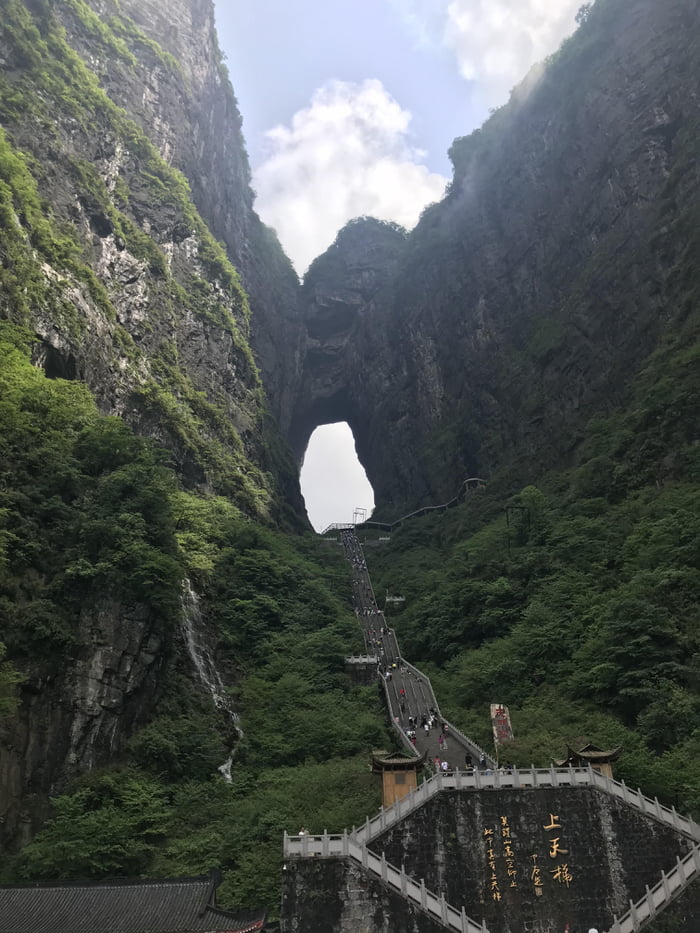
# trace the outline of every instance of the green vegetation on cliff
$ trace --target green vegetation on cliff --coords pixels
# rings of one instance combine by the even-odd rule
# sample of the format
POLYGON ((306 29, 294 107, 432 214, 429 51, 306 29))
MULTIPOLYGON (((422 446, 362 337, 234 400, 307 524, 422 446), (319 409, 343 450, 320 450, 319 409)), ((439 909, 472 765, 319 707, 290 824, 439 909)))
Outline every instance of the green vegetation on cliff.
MULTIPOLYGON (((238 274, 194 207, 186 179, 162 159, 153 143, 104 92, 95 76, 70 45, 50 5, 39 5, 33 13, 20 0, 12 0, 4 7, 0 41, 6 63, 0 83, 0 226, 6 246, 0 259, 0 316, 43 333, 49 320, 62 339, 64 356, 80 360, 86 329, 101 332, 102 351, 121 374, 119 391, 126 392, 141 424, 158 426, 157 432, 179 455, 185 472, 231 496, 250 514, 268 516, 272 507, 274 479, 264 473, 240 438, 245 431, 250 442, 261 430, 265 402, 248 338, 249 308, 238 274), (229 341, 228 362, 239 384, 234 403, 220 391, 205 392, 201 373, 195 373, 185 353, 194 326, 207 338, 214 335, 223 348, 229 341), (138 283, 136 320, 128 320, 133 314, 128 286, 138 283), (101 137, 110 151, 95 152, 101 137)), ((106 55, 117 55, 129 65, 132 57, 122 38, 78 0, 70 7, 106 55)), ((122 32, 143 43, 125 17, 117 17, 122 32)))
POLYGON ((218 866, 225 872, 224 897, 239 904, 277 903, 281 834, 304 824, 314 830, 361 821, 378 804, 378 788, 367 769, 367 750, 387 742, 375 690, 349 687, 342 660, 357 647, 360 632, 346 606, 349 586, 340 556, 319 550, 313 538, 290 539, 247 521, 229 499, 188 494, 151 442, 135 436, 120 420, 99 415, 88 391, 80 384, 48 378, 28 361, 29 335, 6 323, 0 330, 0 461, 4 465, 0 498, 0 612, 11 666, 0 666, 0 712, 10 712, 14 685, 26 675, 29 689, 56 678, 82 649, 91 614, 106 599, 149 614, 165 642, 163 687, 149 724, 136 733, 116 770, 93 772, 57 801, 48 826, 5 872, 5 878, 97 878, 116 875, 193 873, 218 866), (231 787, 216 773, 235 735, 200 684, 178 633, 182 612, 182 581, 188 575, 200 592, 208 628, 218 640, 219 661, 237 687, 230 698, 243 713, 231 787))
POLYGON ((175 475, 162 465, 163 453, 132 433, 119 419, 99 416, 90 392, 78 383, 50 379, 29 363, 27 346, 32 338, 6 323, 1 328, 0 359, 0 461, 3 465, 0 513, 2 524, 0 575, 0 607, 5 641, 12 658, 35 662, 42 658, 57 667, 74 645, 79 615, 91 596, 113 592, 124 602, 147 602, 164 624, 177 608, 179 583, 184 572, 177 554, 171 498, 177 487, 175 475))
POLYGON ((384 548, 367 549, 376 590, 404 594, 408 608, 394 620, 405 655, 430 672, 445 713, 468 734, 491 748, 488 703, 503 702, 510 706, 517 743, 503 754, 520 764, 545 766, 584 736, 602 746, 625 746, 616 774, 670 805, 700 813, 700 773, 696 764, 700 742, 700 452, 695 401, 700 396, 700 353, 688 340, 697 319, 697 308, 676 338, 652 356, 632 388, 627 407, 589 423, 575 469, 538 476, 536 484, 515 493, 505 473, 449 513, 406 522, 384 548))
MULTIPOLYGON (((0 402, 0 714, 11 729, 34 703, 76 709, 84 699, 65 685, 79 665, 95 660, 94 622, 108 601, 123 630, 145 619, 159 646, 149 660, 158 668, 111 749, 57 797, 43 831, 3 866, 4 880, 186 874, 222 868, 226 904, 277 906, 282 831, 342 829, 375 810, 380 795, 365 761, 368 749, 388 742, 375 690, 348 685, 341 659, 359 645, 345 567, 306 535, 291 538, 255 523, 270 518, 274 485, 264 458, 283 465, 286 453, 264 412, 262 390, 248 341, 248 303, 236 271, 193 207, 187 180, 160 158, 157 147, 106 94, 108 68, 95 75, 71 46, 52 2, 6 0, 0 29, 0 228, 0 318, 0 402), (241 719, 230 786, 217 774, 237 731, 196 679, 181 630, 185 581, 199 593, 203 623, 241 719), (92 389, 154 441, 139 437, 121 420, 100 415, 76 359, 94 367, 92 389), (212 358, 222 347, 228 386, 224 393, 212 358)), ((487 704, 497 699, 510 705, 518 741, 507 757, 543 765, 580 737, 626 747, 618 774, 686 810, 700 808, 699 498, 697 209, 687 195, 698 123, 673 128, 675 153, 652 224, 656 263, 639 250, 617 251, 626 232, 595 239, 585 262, 570 254, 576 285, 562 266, 569 301, 534 306, 511 328, 518 340, 502 353, 487 353, 494 367, 476 383, 502 389, 483 411, 514 413, 513 423, 532 425, 530 444, 552 385, 533 377, 566 348, 571 362, 599 357, 595 331, 577 344, 589 299, 601 332, 612 322, 611 291, 592 284, 637 281, 637 266, 662 268, 664 285, 645 279, 647 347, 657 345, 618 411, 532 442, 528 460, 562 439, 569 472, 538 472, 524 490, 516 440, 486 491, 445 515, 406 523, 386 549, 368 552, 376 588, 406 595, 408 609, 395 621, 406 656, 429 669, 445 713, 475 739, 489 744, 487 704)), ((440 336, 458 389, 466 369, 456 336, 480 300, 480 288, 470 298, 464 271, 477 210, 456 211, 457 184, 446 205, 431 208, 409 243, 397 346, 411 360, 411 346, 402 342, 426 308, 440 325, 423 333, 425 349, 440 336)), ((445 418, 424 417, 423 464, 447 474, 480 446, 503 453, 498 426, 485 414, 483 436, 473 429, 472 394, 460 400, 445 381, 445 418)), ((65 4, 103 60, 128 73, 141 49, 173 75, 179 66, 124 16, 99 20, 83 0, 65 4)), ((517 109, 513 104, 453 150, 457 183, 501 146, 501 131, 517 109)), ((550 67, 550 90, 569 55, 583 55, 603 20, 592 19, 550 67)), ((511 207, 513 191, 529 189, 495 159, 494 191, 511 207)), ((510 227, 508 214, 473 278, 521 253, 519 243, 501 260, 494 245, 510 227)), ((257 226, 252 236, 283 264, 271 233, 257 226)), ((494 313, 474 335, 475 345, 501 320, 494 313)), ((621 381, 599 407, 616 405, 627 387, 621 381)), ((337 249, 327 259, 331 272, 343 269, 337 249)), ((619 318, 630 331, 639 319, 631 313, 619 318)), ((306 279, 312 285, 324 264, 316 262, 306 279)), ((283 305, 286 291, 268 290, 283 305)))

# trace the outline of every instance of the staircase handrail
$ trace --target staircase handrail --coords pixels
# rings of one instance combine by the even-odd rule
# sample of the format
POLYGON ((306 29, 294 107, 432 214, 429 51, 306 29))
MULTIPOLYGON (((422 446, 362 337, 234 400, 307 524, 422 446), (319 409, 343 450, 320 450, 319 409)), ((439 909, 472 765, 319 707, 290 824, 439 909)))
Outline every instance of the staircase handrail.
POLYGON ((469 749, 471 753, 477 756, 477 762, 482 756, 490 767, 495 768, 497 763, 488 753, 475 742, 466 736, 459 728, 455 726, 448 720, 444 720, 448 725, 451 734, 458 736, 469 749))
POLYGON ((683 860, 677 859, 675 868, 668 874, 661 870, 661 880, 652 888, 646 887, 646 894, 635 903, 630 900, 630 909, 621 917, 615 917, 608 933, 638 933, 656 916, 662 907, 678 897, 681 893, 700 871, 700 846, 696 845, 683 860))
POLYGON ((599 788, 631 805, 646 815, 670 826, 675 830, 690 838, 696 843, 700 843, 700 825, 690 816, 685 817, 680 815, 673 806, 667 807, 661 804, 657 797, 652 798, 645 796, 639 788, 635 791, 626 785, 624 780, 618 781, 596 770, 589 764, 589 770, 592 777, 591 783, 599 788))
POLYGON ((316 836, 303 835, 291 838, 285 831, 284 838, 284 858, 301 856, 316 857, 348 857, 409 899, 420 909, 448 929, 464 933, 489 933, 484 921, 479 924, 467 916, 464 908, 458 910, 445 901, 444 895, 439 895, 426 888, 423 879, 418 883, 407 876, 403 867, 399 869, 387 862, 384 854, 378 856, 347 833, 316 836))
POLYGON ((408 519, 421 516, 433 511, 443 511, 457 504, 467 492, 469 483, 478 483, 477 489, 486 486, 486 481, 479 477, 467 477, 462 483, 456 496, 442 504, 431 506, 425 506, 411 512, 390 523, 369 520, 361 523, 332 523, 321 532, 321 536, 333 530, 362 529, 374 528, 381 530, 392 531, 408 519))
POLYGON ((456 727, 448 720, 443 717, 430 678, 401 656, 401 663, 424 681, 428 687, 432 696, 434 703, 434 707, 440 720, 447 723, 450 733, 458 737, 471 753, 477 756, 477 762, 483 755, 487 764, 491 767, 495 767, 497 762, 483 749, 476 743, 465 735, 460 729, 456 727))
POLYGON ((592 782, 588 768, 539 769, 531 768, 511 771, 495 770, 490 773, 477 769, 469 771, 438 772, 390 806, 380 808, 377 815, 352 831, 351 835, 359 841, 368 844, 388 829, 423 805, 443 790, 471 791, 485 789, 523 789, 549 787, 589 786, 592 782))
POLYGON ((388 684, 384 677, 380 677, 383 686, 387 708, 389 710, 391 721, 391 726, 398 735, 401 742, 413 757, 420 757, 416 748, 410 740, 401 725, 396 722, 392 714, 391 696, 390 696, 388 684))
POLYGON ((673 808, 667 808, 638 792, 631 792, 623 782, 618 782, 601 774, 590 767, 582 768, 557 768, 553 766, 545 769, 497 769, 489 773, 477 768, 470 772, 457 769, 451 773, 440 772, 430 777, 418 787, 389 807, 381 808, 376 817, 369 819, 351 834, 367 845, 387 829, 417 809, 442 790, 479 790, 484 788, 505 789, 531 789, 545 787, 569 787, 592 786, 618 797, 697 842, 700 841, 700 827, 689 817, 683 817, 673 808))
MULTIPOLYGON (((404 872, 387 865, 387 877, 375 868, 385 860, 366 849, 376 838, 444 790, 464 790, 591 786, 618 797, 649 815, 669 824, 682 834, 700 839, 700 827, 690 818, 681 817, 673 808, 662 807, 659 803, 594 770, 589 766, 585 768, 514 769, 510 771, 495 770, 490 774, 477 769, 472 772, 437 773, 390 807, 380 809, 378 815, 348 833, 314 836, 304 834, 297 836, 284 835, 284 857, 325 857, 350 856, 372 870, 444 922, 443 899, 427 891, 427 906, 415 890, 424 891, 424 885, 417 886, 405 876, 404 872)), ((677 897, 700 872, 700 845, 696 844, 683 860, 677 859, 675 868, 669 873, 661 872, 661 880, 636 903, 630 902, 630 910, 620 918, 616 917, 608 933, 639 933, 666 903, 677 897)), ((483 929, 466 918, 467 927, 460 926, 465 915, 446 905, 449 928, 470 933, 483 933, 483 929)))

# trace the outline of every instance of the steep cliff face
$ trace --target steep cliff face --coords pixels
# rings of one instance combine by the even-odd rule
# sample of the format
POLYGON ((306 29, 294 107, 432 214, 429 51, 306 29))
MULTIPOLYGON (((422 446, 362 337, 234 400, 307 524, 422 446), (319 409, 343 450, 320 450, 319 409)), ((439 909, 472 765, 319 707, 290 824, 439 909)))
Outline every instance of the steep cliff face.
MULTIPOLYGON (((292 340, 284 334, 286 316, 294 317, 297 279, 275 240, 254 215, 239 114, 216 46, 212 2, 93 3, 7 0, 0 24, 0 319, 21 326, 36 337, 32 359, 51 377, 86 383, 104 414, 116 415, 167 450, 169 462, 186 489, 223 494, 252 520, 274 520, 281 510, 296 492, 294 478, 274 476, 276 440, 251 344, 250 301, 231 259, 238 262, 251 294, 262 360, 271 359, 269 376, 281 418, 290 385, 285 366, 296 367, 292 340), (281 321, 273 336, 293 352, 266 349, 267 314, 281 321)), ((61 790, 70 779, 118 756, 135 727, 149 719, 161 687, 163 666, 177 651, 178 578, 174 565, 163 578, 157 569, 140 594, 84 576, 82 598, 65 601, 68 555, 46 567, 24 560, 22 540, 4 552, 0 596, 3 603, 3 638, 26 675, 18 718, 3 730, 0 745, 0 812, 4 842, 23 843, 47 814, 47 796, 61 790), (51 658, 25 658, 21 642, 26 630, 41 631, 42 598, 49 645, 57 611, 69 634, 51 658), (152 593, 163 585, 171 591, 169 609, 157 608, 152 593)), ((69 483, 57 492, 57 518, 49 508, 37 528, 37 554, 51 529, 67 526, 56 547, 68 550, 73 539, 67 519, 76 496, 69 483)), ((113 517, 127 548, 135 546, 151 519, 125 512, 113 517)), ((2 497, 13 523, 31 515, 11 477, 2 497)), ((114 469, 120 457, 118 443, 107 455, 105 469, 114 469)), ((140 488, 141 476, 123 483, 123 490, 140 488)))
MULTIPOLYGON (((359 300, 357 314, 371 320, 347 350, 362 367, 360 407, 367 417, 355 427, 358 446, 379 503, 385 506, 446 499, 466 474, 491 475, 503 465, 512 465, 523 483, 543 466, 573 462, 586 420, 617 407, 645 359, 669 335, 681 331, 697 301, 695 261, 699 179, 695 142, 700 115, 699 58, 696 2, 676 0, 661 6, 649 0, 599 0, 582 26, 540 73, 534 72, 482 129, 453 144, 454 180, 444 201, 428 209, 397 257, 393 249, 378 264, 387 270, 381 295, 359 300)), ((324 286, 331 295, 352 286, 356 273, 356 244, 364 234, 357 228, 351 238, 340 237, 332 255, 337 278, 324 286)), ((323 309, 307 298, 308 341, 305 386, 322 370, 324 338, 312 338, 323 309)), ((297 420, 302 423, 311 409, 304 400, 297 420)))
POLYGON ((392 323, 387 313, 406 233, 398 226, 367 218, 349 224, 340 232, 334 245, 313 263, 305 277, 302 294, 307 313, 304 364, 290 434, 292 447, 299 461, 303 457, 310 435, 318 424, 347 421, 353 430, 361 459, 375 476, 380 472, 380 463, 375 460, 392 440, 392 432, 385 408, 399 387, 391 381, 395 374, 382 370, 391 353, 392 323))
POLYGON ((108 763, 123 751, 124 740, 148 720, 156 698, 167 644, 163 631, 146 606, 127 606, 115 595, 85 606, 76 620, 76 652, 62 672, 36 663, 23 689, 20 714, 0 731, 0 812, 2 816, 1 840, 4 847, 17 848, 27 843, 49 814, 49 796, 60 792, 71 779, 108 763))
POLYGON ((228 254, 240 274, 251 305, 251 341, 276 418, 283 427, 288 426, 297 379, 300 332, 298 317, 298 278, 272 231, 264 226, 254 211, 249 167, 238 108, 217 41, 212 0, 176 0, 170 3, 99 0, 90 6, 124 41, 135 60, 121 60, 101 42, 101 34, 87 30, 84 12, 79 4, 69 2, 56 8, 72 44, 95 73, 111 100, 123 107, 156 146, 163 159, 186 175, 193 201, 213 235, 225 244, 228 254))
MULTIPOLYGON (((73 327, 91 331, 91 346, 84 346, 52 310, 39 326, 37 310, 24 317, 44 337, 44 357, 50 373, 85 379, 107 410, 130 418, 135 387, 142 391, 150 379, 162 385, 166 371, 184 370, 192 386, 185 407, 197 407, 193 397, 200 390, 221 402, 221 415, 233 424, 251 458, 261 465, 265 456, 258 429, 260 384, 247 341, 259 344, 259 356, 281 421, 288 420, 289 393, 294 391, 295 339, 287 325, 296 313, 297 278, 273 236, 253 213, 248 164, 240 130, 240 116, 216 45, 212 3, 169 3, 166 13, 159 4, 71 3, 36 5, 32 15, 24 4, 10 3, 1 39, 3 63, 3 124, 13 145, 50 169, 41 171, 37 191, 50 205, 56 224, 69 223, 82 261, 107 289, 98 308, 93 295, 67 296, 73 327), (246 284, 248 295, 214 239, 221 239, 246 284), (251 335, 248 306, 252 303, 255 337, 251 335)), ((141 431, 159 433, 163 405, 152 397, 131 418, 141 431)), ((203 458, 193 451, 180 451, 183 471, 195 482, 210 481, 196 464, 203 458)), ((66 269, 52 269, 54 290, 79 292, 72 282, 55 281, 66 269)), ((208 428, 230 449, 239 443, 209 421, 208 428)), ((170 447, 183 447, 172 435, 165 439, 170 447)), ((8 317, 19 319, 18 308, 9 308, 8 317)))

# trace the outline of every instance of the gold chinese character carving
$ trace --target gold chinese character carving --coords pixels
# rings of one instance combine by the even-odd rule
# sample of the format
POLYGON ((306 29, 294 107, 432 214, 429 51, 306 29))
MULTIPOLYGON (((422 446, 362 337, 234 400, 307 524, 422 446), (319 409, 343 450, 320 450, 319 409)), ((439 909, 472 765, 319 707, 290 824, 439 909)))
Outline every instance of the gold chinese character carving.
POLYGON ((551 830, 555 828, 561 828, 561 824, 558 821, 560 816, 550 813, 550 822, 548 825, 544 825, 543 828, 546 830, 551 830))
POLYGON ((558 854, 568 854, 568 850, 562 848, 559 844, 559 840, 560 836, 550 840, 550 853, 549 851, 550 858, 556 858, 558 854))
POLYGON ((553 876, 554 880, 569 887, 574 877, 569 872, 567 863, 563 863, 550 872, 553 876))

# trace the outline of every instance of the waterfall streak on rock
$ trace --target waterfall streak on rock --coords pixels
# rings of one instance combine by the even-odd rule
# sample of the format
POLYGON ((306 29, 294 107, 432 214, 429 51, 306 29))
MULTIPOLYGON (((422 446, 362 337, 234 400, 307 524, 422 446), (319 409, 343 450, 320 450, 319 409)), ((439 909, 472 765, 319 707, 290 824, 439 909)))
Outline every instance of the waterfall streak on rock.
MULTIPOLYGON (((210 649, 204 636, 203 619, 199 598, 188 579, 183 583, 182 608, 182 620, 181 629, 185 643, 199 679, 212 698, 215 707, 227 715, 239 741, 243 736, 243 731, 240 726, 240 718, 226 694, 226 690, 210 649)), ((235 750, 235 746, 226 760, 218 769, 227 782, 231 782, 231 771, 235 750)))

